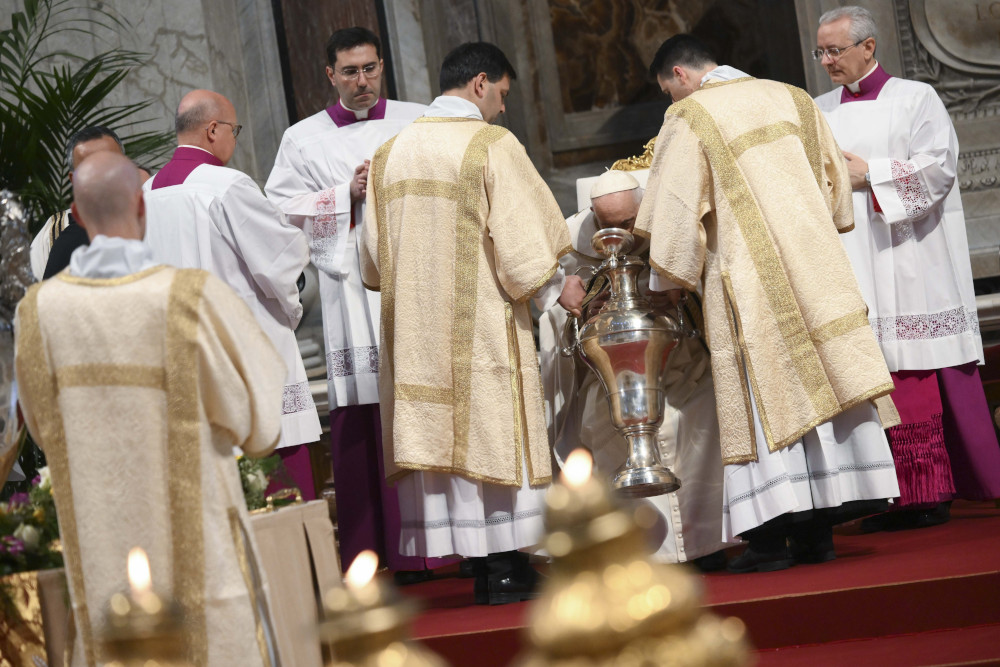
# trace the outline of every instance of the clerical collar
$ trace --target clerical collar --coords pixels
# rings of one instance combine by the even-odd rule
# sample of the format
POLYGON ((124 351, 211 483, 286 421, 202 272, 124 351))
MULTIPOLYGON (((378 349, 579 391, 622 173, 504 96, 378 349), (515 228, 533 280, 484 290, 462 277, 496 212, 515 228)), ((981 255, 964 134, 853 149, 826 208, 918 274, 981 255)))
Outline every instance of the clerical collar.
POLYGON ((841 103, 857 101, 868 101, 876 99, 887 81, 891 78, 877 61, 870 71, 857 81, 843 86, 842 90, 841 103))
POLYGON ((225 166, 223 162, 210 152, 200 147, 189 145, 180 145, 174 152, 170 160, 153 178, 151 186, 152 190, 182 184, 191 173, 199 166, 206 164, 220 167, 225 166))
POLYGON ((370 120, 379 120, 384 119, 387 105, 387 100, 380 97, 374 105, 367 109, 359 111, 353 110, 346 108, 340 100, 326 109, 327 112, 333 122, 339 127, 344 127, 361 121, 370 120))
POLYGON ((70 256, 69 271, 70 275, 81 278, 100 279, 118 278, 136 273, 157 265, 154 259, 152 249, 143 241, 98 235, 86 246, 81 246, 70 256))
POLYGON ((422 116, 426 117, 465 118, 484 120, 480 109, 472 102, 463 98, 453 95, 440 95, 428 107, 422 116))
POLYGON ((733 67, 726 65, 720 65, 705 74, 700 83, 703 87, 707 83, 714 81, 727 81, 749 77, 750 75, 733 67))

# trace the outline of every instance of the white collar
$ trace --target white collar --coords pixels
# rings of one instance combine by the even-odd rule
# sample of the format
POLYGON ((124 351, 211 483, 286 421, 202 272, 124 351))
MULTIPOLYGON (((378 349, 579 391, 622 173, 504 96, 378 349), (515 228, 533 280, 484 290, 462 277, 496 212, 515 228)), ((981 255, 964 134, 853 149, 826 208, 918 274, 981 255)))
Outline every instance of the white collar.
POLYGON ((143 241, 98 235, 86 246, 82 246, 74 251, 70 257, 69 270, 71 275, 79 277, 104 279, 121 277, 135 273, 157 265, 153 258, 152 249, 143 241))
POLYGON ((470 118, 484 120, 481 112, 475 104, 463 98, 453 95, 441 95, 436 98, 428 107, 423 115, 427 117, 470 118))
POLYGON ((379 102, 377 96, 375 102, 369 107, 365 109, 361 110, 357 110, 351 109, 347 107, 343 103, 342 99, 339 99, 338 102, 342 108, 353 114, 357 120, 363 120, 368 118, 370 109, 379 102))
POLYGON ((711 81, 728 81, 736 79, 749 77, 750 75, 733 67, 726 65, 721 65, 716 67, 704 75, 700 83, 700 87, 711 81))
POLYGON ((878 62, 874 61, 873 65, 869 71, 863 76, 856 81, 852 83, 845 85, 851 93, 860 93, 860 83, 869 76, 874 73, 878 66, 878 62))
POLYGON ((207 153, 211 155, 215 155, 208 150, 198 146, 186 144, 178 145, 178 148, 189 148, 199 150, 207 153))

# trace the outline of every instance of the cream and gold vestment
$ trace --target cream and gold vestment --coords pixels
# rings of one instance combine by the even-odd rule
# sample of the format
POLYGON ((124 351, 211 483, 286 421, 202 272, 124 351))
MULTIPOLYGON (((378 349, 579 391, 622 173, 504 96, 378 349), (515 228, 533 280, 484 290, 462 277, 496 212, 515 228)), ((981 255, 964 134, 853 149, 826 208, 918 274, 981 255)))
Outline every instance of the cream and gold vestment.
POLYGON ((889 393, 894 387, 868 322, 867 310, 838 234, 854 227, 851 192, 845 161, 825 121, 805 91, 781 83, 747 77, 721 83, 709 83, 685 99, 670 106, 657 139, 651 174, 636 225, 637 233, 650 237, 652 266, 664 277, 692 291, 703 283, 706 326, 716 390, 723 459, 727 464, 754 461, 757 457, 750 395, 754 396, 768 450, 774 452, 797 442, 802 435, 851 407, 889 393))
POLYGON ((25 422, 49 460, 76 629, 71 665, 100 665, 100 631, 111 595, 127 590, 126 561, 129 549, 141 545, 149 554, 154 588, 178 600, 189 623, 189 660, 198 667, 270 665, 265 635, 267 626, 266 588, 254 558, 255 549, 232 449, 239 445, 249 456, 269 454, 279 439, 284 364, 242 300, 220 281, 204 271, 155 266, 116 278, 83 278, 66 271, 30 289, 18 307, 16 365, 25 422))
POLYGON ((567 227, 556 202, 515 137, 507 130, 473 118, 439 117, 420 118, 380 148, 372 161, 361 260, 362 278, 368 287, 381 290, 382 322, 380 392, 387 477, 394 477, 411 470, 444 472, 503 486, 539 485, 550 481, 551 469, 540 378, 528 301, 557 272, 559 256, 571 246, 567 227))

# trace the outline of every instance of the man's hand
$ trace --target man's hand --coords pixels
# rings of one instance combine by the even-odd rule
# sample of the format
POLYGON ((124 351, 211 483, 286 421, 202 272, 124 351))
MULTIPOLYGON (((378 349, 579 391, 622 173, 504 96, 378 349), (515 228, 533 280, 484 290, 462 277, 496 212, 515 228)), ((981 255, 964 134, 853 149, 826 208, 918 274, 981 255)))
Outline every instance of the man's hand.
POLYGON ((868 185, 865 176, 869 170, 867 162, 858 156, 844 150, 843 154, 846 159, 852 188, 854 190, 860 190, 867 189, 868 185))
POLYGON ((360 201, 364 201, 366 194, 367 179, 369 172, 370 160, 365 160, 364 163, 356 167, 354 176, 350 185, 350 195, 352 204, 360 201))
POLYGON ((647 297, 653 309, 660 312, 668 311, 676 307, 682 298, 683 293, 683 289, 674 289, 660 292, 650 290, 647 293, 647 297))
POLYGON ((567 276, 560 296, 558 302, 562 307, 573 315, 579 317, 581 313, 582 302, 586 295, 586 291, 585 284, 581 277, 574 275, 567 276))

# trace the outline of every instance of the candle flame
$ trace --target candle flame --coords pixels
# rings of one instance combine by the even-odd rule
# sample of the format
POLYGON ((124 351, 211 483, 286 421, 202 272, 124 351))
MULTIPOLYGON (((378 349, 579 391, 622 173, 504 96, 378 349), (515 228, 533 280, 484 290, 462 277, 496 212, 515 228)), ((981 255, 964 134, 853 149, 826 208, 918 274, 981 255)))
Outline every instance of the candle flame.
POLYGON ((151 589, 151 577, 149 563, 146 553, 141 547, 135 547, 129 551, 128 560, 128 577, 133 597, 139 597, 148 593, 151 589))
POLYGON ((347 586, 353 590, 359 590, 372 581, 378 566, 378 557, 374 551, 370 550, 364 550, 357 556, 348 569, 345 577, 347 586))
POLYGON ((591 455, 586 449, 578 448, 573 451, 567 458, 564 464, 561 476, 564 484, 571 488, 578 488, 584 485, 591 476, 593 468, 593 460, 591 455))

